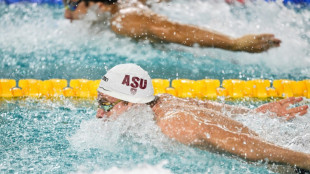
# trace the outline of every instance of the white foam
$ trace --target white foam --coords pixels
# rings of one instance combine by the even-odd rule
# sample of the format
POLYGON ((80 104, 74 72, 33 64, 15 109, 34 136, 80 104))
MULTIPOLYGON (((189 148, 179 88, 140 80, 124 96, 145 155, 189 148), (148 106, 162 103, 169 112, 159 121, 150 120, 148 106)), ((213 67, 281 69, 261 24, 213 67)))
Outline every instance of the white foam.
MULTIPOLYGON (((97 148, 112 152, 117 152, 123 141, 131 140, 129 141, 140 143, 147 146, 151 146, 165 150, 173 151, 177 149, 174 147, 182 148, 179 144, 168 139, 161 131, 153 119, 153 112, 148 106, 139 106, 121 115, 115 120, 103 121, 105 120, 96 119, 86 120, 81 123, 80 128, 69 139, 71 145, 78 151, 93 148, 97 148)), ((260 114, 240 115, 234 118, 236 120, 242 123, 259 134, 261 138, 278 145, 298 151, 310 153, 310 134, 309 130, 310 118, 310 113, 303 116, 298 116, 291 121, 286 121, 282 118, 276 117, 271 117, 265 114, 260 114)))
POLYGON ((310 113, 305 114, 307 115, 302 116, 298 116, 294 119, 290 121, 286 121, 285 118, 275 117, 271 117, 267 114, 254 114, 243 116, 245 115, 240 115, 235 118, 236 120, 241 122, 248 127, 258 133, 261 138, 280 146, 284 147, 301 152, 310 153, 310 133, 309 129, 310 123, 310 113))
MULTIPOLYGON (((93 174, 131 174, 169 174, 173 173, 169 170, 164 168, 163 165, 167 163, 168 162, 164 161, 156 165, 142 164, 141 164, 136 167, 132 169, 125 169, 114 167, 111 168, 107 170, 98 170, 91 173, 93 174)), ((78 171, 77 170, 76 174, 81 174, 88 173, 90 172, 85 172, 82 170, 78 171)))
POLYGON ((173 148, 173 143, 167 138, 163 135, 153 119, 153 111, 148 107, 143 105, 138 107, 131 109, 119 116, 116 120, 110 119, 108 122, 103 119, 96 119, 86 120, 81 123, 80 128, 75 134, 68 138, 72 146, 77 150, 81 150, 93 148, 97 148, 107 150, 105 151, 117 152, 122 141, 130 140, 131 141, 140 143, 147 146, 153 146, 157 147, 161 149, 169 149, 173 148))

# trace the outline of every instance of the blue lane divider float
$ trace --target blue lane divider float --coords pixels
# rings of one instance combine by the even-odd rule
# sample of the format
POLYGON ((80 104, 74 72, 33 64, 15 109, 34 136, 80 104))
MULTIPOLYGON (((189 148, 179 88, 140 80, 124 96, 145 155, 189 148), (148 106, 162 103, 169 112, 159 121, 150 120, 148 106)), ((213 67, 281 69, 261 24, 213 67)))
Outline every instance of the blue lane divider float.
POLYGON ((285 5, 292 4, 296 4, 305 6, 309 6, 310 4, 310 0, 283 0, 283 2, 285 5))

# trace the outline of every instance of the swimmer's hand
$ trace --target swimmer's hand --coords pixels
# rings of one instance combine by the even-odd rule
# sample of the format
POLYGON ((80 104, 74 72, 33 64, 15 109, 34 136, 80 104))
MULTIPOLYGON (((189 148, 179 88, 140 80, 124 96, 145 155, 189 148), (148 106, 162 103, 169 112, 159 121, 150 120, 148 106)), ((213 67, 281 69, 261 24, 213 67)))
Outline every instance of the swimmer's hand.
POLYGON ((257 35, 254 34, 250 35, 246 35, 242 37, 238 38, 234 40, 234 46, 233 50, 236 51, 244 51, 252 53, 259 53, 267 50, 274 47, 278 47, 280 46, 281 40, 275 38, 273 34, 259 34, 257 35))
POLYGON ((266 113, 268 111, 275 114, 280 117, 286 117, 286 120, 290 120, 296 117, 297 113, 300 116, 304 115, 307 113, 308 105, 304 105, 292 108, 288 108, 291 104, 295 104, 300 102, 304 99, 301 97, 296 98, 294 97, 290 97, 279 101, 265 104, 255 109, 256 112, 266 113))

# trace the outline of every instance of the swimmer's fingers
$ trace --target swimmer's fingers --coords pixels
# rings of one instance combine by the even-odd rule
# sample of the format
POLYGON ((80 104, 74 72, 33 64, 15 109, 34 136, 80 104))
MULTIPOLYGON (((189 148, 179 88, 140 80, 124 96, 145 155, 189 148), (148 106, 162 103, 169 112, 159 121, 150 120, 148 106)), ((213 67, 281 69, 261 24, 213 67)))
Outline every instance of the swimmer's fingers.
POLYGON ((249 35, 246 35, 240 38, 236 39, 236 48, 233 49, 235 50, 242 51, 246 51, 252 53, 259 53, 265 51, 273 47, 277 47, 280 46, 281 40, 275 38, 273 34, 253 34, 249 35))
POLYGON ((274 102, 263 105, 258 108, 257 109, 258 112, 260 112, 264 113, 268 110, 270 110, 276 113, 277 113, 278 116, 285 116, 287 114, 286 109, 287 108, 288 108, 290 104, 293 104, 302 100, 302 98, 298 98, 296 99, 293 97, 288 98, 284 99, 274 102))
POLYGON ((277 101, 282 105, 284 105, 284 104, 292 102, 294 99, 295 101, 294 97, 291 97, 277 101))
POLYGON ((287 115, 289 116, 285 119, 287 120, 291 120, 296 117, 296 113, 297 114, 300 116, 301 116, 305 115, 308 111, 307 112, 308 106, 309 105, 302 105, 304 106, 300 106, 295 108, 289 109, 285 115, 287 115))
POLYGON ((292 97, 282 100, 279 101, 282 107, 284 108, 288 108, 291 104, 295 104, 300 102, 304 99, 302 97, 294 98, 296 97, 292 97))
POLYGON ((257 44, 259 45, 254 46, 251 48, 251 52, 258 53, 269 50, 269 49, 274 47, 278 47, 281 45, 276 43, 275 43, 272 41, 267 41, 265 42, 264 40, 264 42, 257 44))
POLYGON ((275 38, 273 34, 263 34, 259 36, 258 39, 260 40, 261 44, 262 51, 268 50, 270 48, 275 47, 279 47, 281 42, 281 40, 276 38, 275 38))
POLYGON ((269 48, 278 47, 280 46, 280 41, 274 40, 268 40, 266 44, 266 46, 269 50, 269 48))
POLYGON ((281 42, 281 40, 276 38, 275 38, 273 34, 263 34, 262 36, 262 40, 264 40, 268 45, 273 46, 279 46, 281 42))
POLYGON ((273 39, 269 41, 269 45, 270 44, 274 47, 279 47, 281 42, 281 40, 276 38, 273 38, 273 39))
MULTIPOLYGON (((296 114, 289 114, 289 116, 285 119, 288 121, 294 119, 296 116, 296 114)), ((305 115, 307 112, 307 110, 304 110, 300 112, 299 111, 298 115, 301 116, 305 115)))
POLYGON ((289 104, 294 104, 299 102, 303 100, 303 98, 301 97, 296 98, 294 97, 290 97, 282 100, 277 101, 282 105, 289 104))
POLYGON ((295 99, 291 104, 299 103, 299 102, 303 101, 303 98, 302 97, 299 97, 295 98, 295 99))
POLYGON ((302 111, 299 113, 299 116, 303 116, 303 115, 307 114, 308 111, 306 110, 302 111))
POLYGON ((289 109, 287 111, 288 114, 295 114, 300 113, 306 111, 307 113, 308 105, 304 105, 302 106, 301 106, 289 109))

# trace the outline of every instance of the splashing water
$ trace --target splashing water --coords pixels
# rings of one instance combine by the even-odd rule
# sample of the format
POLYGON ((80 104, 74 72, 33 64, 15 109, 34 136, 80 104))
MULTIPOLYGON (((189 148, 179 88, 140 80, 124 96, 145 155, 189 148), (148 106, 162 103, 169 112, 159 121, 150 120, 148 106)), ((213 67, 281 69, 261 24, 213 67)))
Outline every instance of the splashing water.
MULTIPOLYGON (((245 115, 247 116, 240 115, 233 119, 241 122, 259 134, 259 136, 269 142, 294 150, 307 153, 310 153, 310 133, 309 129, 310 119, 310 114, 308 113, 303 116, 298 116, 294 119, 290 121, 286 121, 285 118, 271 117, 267 114, 259 114, 245 115)), ((309 103, 309 99, 304 99, 304 103, 309 103)))
POLYGON ((76 100, 67 99, 61 100, 30 100, 15 100, 1 101, 0 123, 1 153, 0 171, 5 172, 20 172, 31 171, 35 173, 39 172, 64 173, 74 172, 83 173, 104 173, 112 171, 133 171, 137 172, 146 170, 155 171, 168 171, 172 173, 211 173, 220 171, 234 173, 272 173, 265 164, 257 163, 252 164, 244 161, 238 158, 228 156, 221 154, 212 153, 195 148, 186 146, 169 139, 162 134, 153 119, 153 114, 149 108, 144 106, 133 109, 122 115, 116 120, 112 120, 105 122, 94 118, 95 112, 94 101, 76 100))
POLYGON ((169 144, 167 148, 171 146, 171 142, 162 134, 159 128, 156 124, 153 119, 153 113, 151 109, 146 106, 134 108, 118 117, 117 119, 113 120, 106 121, 102 120, 94 119, 86 121, 81 123, 81 129, 72 137, 70 139, 71 144, 76 148, 80 150, 91 148, 102 148, 106 150, 113 151, 117 151, 118 147, 116 146, 120 143, 119 140, 124 141, 130 140, 139 143, 141 143, 146 146, 154 146, 158 148, 166 148, 161 146, 169 144), (96 127, 96 129, 92 128, 96 127))
MULTIPOLYGON (((196 0, 191 3, 182 0, 153 4, 152 9, 156 12, 166 16, 177 22, 196 25, 218 31, 234 37, 252 33, 273 33, 282 40, 282 46, 261 54, 239 53, 209 48, 191 48, 174 44, 154 45, 147 42, 135 42, 128 38, 117 36, 108 29, 105 24, 93 24, 86 21, 75 21, 71 23, 63 17, 63 9, 58 6, 53 6, 30 4, 14 4, 9 6, 0 3, 0 78, 11 78, 16 79, 29 78, 44 79, 57 78, 72 79, 76 78, 99 79, 108 69, 119 63, 137 63, 150 72, 151 78, 163 78, 170 79, 179 78, 200 79, 204 78, 227 79, 231 78, 246 79, 259 78, 274 79, 287 78, 295 80, 309 78, 309 45, 310 41, 309 10, 288 8, 279 2, 269 3, 262 1, 250 2, 243 5, 229 5, 223 2, 196 0)), ((68 173, 72 172, 87 173, 131 172, 136 173, 160 171, 160 173, 272 173, 265 164, 255 163, 248 163, 238 158, 212 153, 183 145, 168 139, 160 132, 149 109, 141 107, 128 112, 117 119, 108 123, 94 119, 96 107, 93 100, 36 100, 32 99, 18 100, 0 100, 0 103, 0 168, 0 172, 35 172, 68 173)), ((268 141, 295 150, 310 153, 309 114, 286 123, 277 118, 270 118, 264 115, 237 116, 235 119, 248 126, 268 141)))

